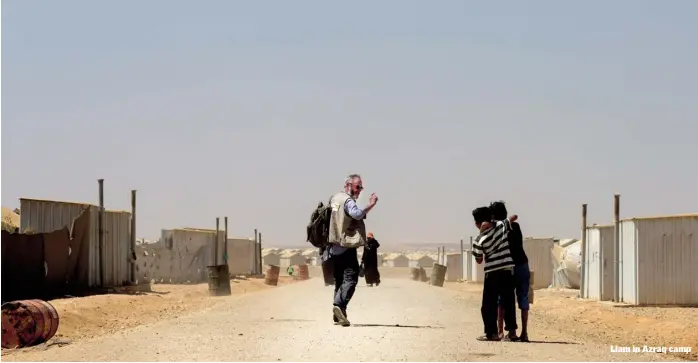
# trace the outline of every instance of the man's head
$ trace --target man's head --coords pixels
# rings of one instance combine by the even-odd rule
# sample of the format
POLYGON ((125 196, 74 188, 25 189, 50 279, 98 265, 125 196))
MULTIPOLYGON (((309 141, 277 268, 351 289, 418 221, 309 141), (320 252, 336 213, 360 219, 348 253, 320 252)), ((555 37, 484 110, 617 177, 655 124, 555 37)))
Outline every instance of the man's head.
POLYGON ((497 220, 503 220, 507 218, 508 214, 505 204, 503 201, 495 201, 490 204, 489 208, 492 214, 492 219, 497 220))
POLYGON ((492 217, 492 212, 491 212, 489 207, 480 207, 473 210, 472 213, 476 227, 480 230, 483 223, 491 221, 492 217))
POLYGON ((368 232, 367 237, 368 238, 374 238, 374 234, 372 232, 368 232))
POLYGON ((344 187, 346 192, 354 198, 358 198, 359 195, 363 189, 363 186, 361 176, 357 174, 351 174, 345 179, 345 183, 344 187))

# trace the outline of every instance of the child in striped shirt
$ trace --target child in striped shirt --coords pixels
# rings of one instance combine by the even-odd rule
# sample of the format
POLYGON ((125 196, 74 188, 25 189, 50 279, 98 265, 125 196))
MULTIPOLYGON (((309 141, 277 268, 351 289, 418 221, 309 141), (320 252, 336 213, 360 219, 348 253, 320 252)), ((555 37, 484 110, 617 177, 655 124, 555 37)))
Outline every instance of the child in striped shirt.
POLYGON ((485 276, 481 312, 485 329, 485 335, 478 338, 479 340, 494 341, 500 341, 497 328, 498 302, 500 298, 505 311, 505 329, 510 333, 504 338, 512 341, 517 340, 516 333, 516 326, 513 271, 514 265, 508 243, 508 233, 511 228, 511 223, 517 219, 516 214, 502 221, 493 221, 491 210, 487 207, 475 208, 472 213, 476 226, 480 231, 479 236, 474 240, 472 253, 478 263, 485 263, 485 276))

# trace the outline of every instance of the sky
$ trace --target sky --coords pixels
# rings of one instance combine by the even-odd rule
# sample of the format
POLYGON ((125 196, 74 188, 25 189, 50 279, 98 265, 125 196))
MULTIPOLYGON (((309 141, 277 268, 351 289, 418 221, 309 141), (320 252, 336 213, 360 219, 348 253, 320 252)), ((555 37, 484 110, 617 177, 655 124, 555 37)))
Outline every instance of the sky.
POLYGON ((98 178, 105 178, 105 208, 130 210, 130 189, 138 189, 137 236, 155 240, 163 228, 188 227, 215 228, 215 217, 228 216, 230 236, 251 237, 258 227, 266 245, 302 244, 312 208, 341 189, 348 173, 361 173, 366 189, 358 201, 365 205, 371 192, 379 195, 378 205, 370 212, 366 225, 385 246, 407 242, 455 242, 476 233, 470 211, 493 200, 505 200, 510 212, 518 214, 525 236, 580 238, 581 204, 589 204, 589 223, 611 223, 614 193, 621 193, 621 218, 698 212, 698 70, 698 2, 690 0, 658 1, 418 1, 398 0, 341 2, 315 1, 182 1, 172 0, 72 1, 6 0, 2 2, 2 206, 19 207, 18 197, 98 203, 98 178))

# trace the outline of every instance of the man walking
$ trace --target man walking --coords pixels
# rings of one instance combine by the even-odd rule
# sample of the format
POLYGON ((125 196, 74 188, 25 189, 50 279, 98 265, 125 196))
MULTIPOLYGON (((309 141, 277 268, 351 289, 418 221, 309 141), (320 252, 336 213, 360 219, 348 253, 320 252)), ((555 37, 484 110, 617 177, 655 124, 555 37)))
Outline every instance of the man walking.
POLYGON ((347 307, 355 291, 359 275, 359 265, 357 253, 357 248, 366 244, 366 230, 364 220, 367 214, 376 204, 378 200, 376 195, 372 194, 368 205, 363 208, 358 207, 356 200, 363 189, 362 178, 357 174, 352 174, 345 178, 344 191, 337 193, 331 197, 330 202, 331 209, 328 241, 329 246, 322 258, 332 261, 335 284, 333 308, 333 319, 335 323, 344 326, 350 325, 347 315, 347 307))
POLYGON ((516 324, 514 300, 514 290, 513 271, 514 265, 508 245, 507 235, 511 227, 510 223, 518 218, 515 215, 501 221, 493 221, 491 210, 487 207, 475 208, 472 213, 476 226, 481 232, 473 244, 473 249, 472 253, 478 263, 485 263, 484 269, 485 277, 483 291, 481 312, 486 334, 477 340, 490 341, 501 341, 497 330, 498 308, 498 299, 500 298, 504 308, 505 328, 509 333, 506 338, 510 340, 516 340, 516 324))
MULTIPOLYGON (((527 256, 523 247, 523 235, 519 223, 513 221, 508 236, 509 247, 514 265, 514 281, 515 293, 518 306, 521 311, 521 334, 519 338, 521 342, 529 342, 527 331, 528 316, 529 308, 529 299, 528 295, 530 283, 530 273, 527 256)), ((506 219, 508 213, 504 201, 497 201, 490 204, 490 210, 495 221, 500 221, 506 219)), ((498 320, 499 336, 503 335, 504 308, 500 304, 499 311, 499 322, 498 320)))

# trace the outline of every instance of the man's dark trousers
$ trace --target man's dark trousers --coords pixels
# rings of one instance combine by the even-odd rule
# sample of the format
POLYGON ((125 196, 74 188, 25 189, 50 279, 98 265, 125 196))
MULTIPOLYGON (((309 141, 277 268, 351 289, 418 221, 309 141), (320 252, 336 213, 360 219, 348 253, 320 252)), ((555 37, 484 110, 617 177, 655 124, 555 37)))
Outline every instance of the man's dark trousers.
POLYGON ((483 290, 481 313, 485 329, 485 334, 489 336, 498 336, 497 324, 498 310, 498 301, 501 297, 501 302, 504 309, 505 331, 517 330, 516 320, 515 303, 515 288, 513 272, 513 268, 507 268, 486 273, 483 290))
POLYGON ((331 256, 334 269, 335 288, 334 291, 334 301, 333 305, 339 307, 345 312, 348 305, 355 291, 359 277, 359 266, 356 248, 348 248, 340 254, 331 256))

